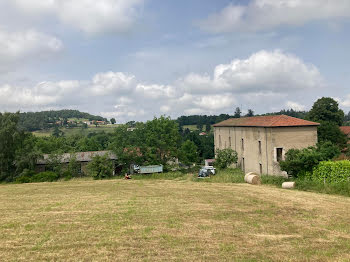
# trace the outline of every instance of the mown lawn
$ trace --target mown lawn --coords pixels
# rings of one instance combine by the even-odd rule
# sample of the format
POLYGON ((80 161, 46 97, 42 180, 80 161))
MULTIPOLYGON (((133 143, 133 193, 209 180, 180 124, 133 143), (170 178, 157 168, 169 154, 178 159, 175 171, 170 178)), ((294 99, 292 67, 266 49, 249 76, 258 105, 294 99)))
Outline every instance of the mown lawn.
POLYGON ((275 187, 228 183, 198 183, 184 178, 172 180, 106 180, 102 181, 80 180, 53 183, 0 185, 0 261, 7 261, 328 261, 350 261, 350 198, 291 190, 283 190, 275 187))

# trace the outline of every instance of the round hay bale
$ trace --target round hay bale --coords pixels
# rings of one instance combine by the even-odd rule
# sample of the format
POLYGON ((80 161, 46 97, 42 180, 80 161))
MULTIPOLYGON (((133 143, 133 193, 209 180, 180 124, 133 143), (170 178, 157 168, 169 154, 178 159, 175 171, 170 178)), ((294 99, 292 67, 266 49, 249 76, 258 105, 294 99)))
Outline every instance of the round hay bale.
POLYGON ((295 182, 285 182, 283 183, 282 184, 282 188, 285 189, 290 189, 295 188, 295 182))
POLYGON ((260 185, 261 183, 260 177, 257 175, 249 175, 248 177, 247 175, 247 180, 246 182, 250 184, 256 185, 260 185))
POLYGON ((250 172, 246 174, 244 178, 244 181, 247 182, 247 180, 248 176, 253 175, 254 175, 258 176, 259 175, 254 172, 250 172))

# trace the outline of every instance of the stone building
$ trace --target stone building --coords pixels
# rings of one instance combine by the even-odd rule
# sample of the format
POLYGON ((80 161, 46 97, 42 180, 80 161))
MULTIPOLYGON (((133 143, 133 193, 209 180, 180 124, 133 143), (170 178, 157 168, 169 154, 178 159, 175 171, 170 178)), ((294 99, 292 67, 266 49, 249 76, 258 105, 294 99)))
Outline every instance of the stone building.
POLYGON ((293 148, 298 149, 305 148, 311 146, 315 146, 317 142, 317 127, 319 123, 304 120, 284 115, 276 115, 272 116, 262 116, 238 118, 234 118, 223 121, 214 125, 214 139, 215 149, 233 148, 238 154, 238 160, 237 167, 240 167, 245 173, 250 172, 255 172, 259 174, 282 175, 286 175, 285 172, 281 172, 279 165, 280 160, 284 160, 285 154, 288 150, 293 148))

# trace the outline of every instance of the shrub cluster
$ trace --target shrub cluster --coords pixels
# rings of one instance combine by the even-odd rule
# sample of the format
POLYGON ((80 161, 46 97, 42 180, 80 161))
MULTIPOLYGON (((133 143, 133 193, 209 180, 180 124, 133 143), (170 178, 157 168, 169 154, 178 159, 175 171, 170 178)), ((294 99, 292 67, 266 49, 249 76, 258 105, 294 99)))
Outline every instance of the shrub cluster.
POLYGON ((344 160, 342 161, 326 161, 320 162, 316 168, 314 168, 311 178, 313 180, 325 183, 330 183, 349 182, 350 180, 350 161, 348 160, 344 160))
POLYGON ((59 175, 57 173, 50 171, 43 172, 36 174, 32 171, 24 171, 21 176, 19 176, 16 180, 17 183, 26 183, 45 182, 53 182, 58 180, 59 179, 59 175))
POLYGON ((315 167, 322 161, 330 160, 340 155, 340 151, 338 147, 334 145, 330 142, 324 142, 326 143, 316 145, 318 147, 310 147, 302 149, 291 149, 286 153, 286 157, 285 161, 281 161, 280 164, 281 170, 286 171, 290 175, 291 175, 295 178, 302 178, 307 174, 312 172, 315 167))

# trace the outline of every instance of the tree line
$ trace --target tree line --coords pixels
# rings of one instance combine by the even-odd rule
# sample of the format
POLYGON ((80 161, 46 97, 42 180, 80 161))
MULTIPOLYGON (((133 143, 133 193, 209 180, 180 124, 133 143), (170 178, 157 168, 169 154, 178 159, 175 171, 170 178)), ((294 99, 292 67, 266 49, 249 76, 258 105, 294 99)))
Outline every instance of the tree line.
MULTIPOLYGON (((10 182, 27 176, 35 171, 36 161, 41 158, 44 154, 50 154, 54 156, 58 156, 64 153, 72 153, 76 152, 110 150, 114 152, 118 157, 117 164, 122 165, 126 168, 132 163, 148 165, 155 164, 162 164, 166 167, 174 163, 179 159, 183 164, 187 165, 200 162, 205 158, 214 158, 214 151, 213 135, 207 136, 199 136, 199 132, 183 132, 176 121, 164 116, 142 123, 141 122, 135 123, 135 128, 130 130, 129 125, 120 125, 116 127, 112 133, 108 133, 100 132, 83 135, 83 133, 70 136, 58 135, 60 136, 37 137, 32 134, 21 129, 18 124, 20 120, 20 113, 0 113, 0 181, 10 182)), ((57 173, 57 163, 50 171, 57 173)), ((52 174, 47 174, 51 177, 57 177, 52 174)))

